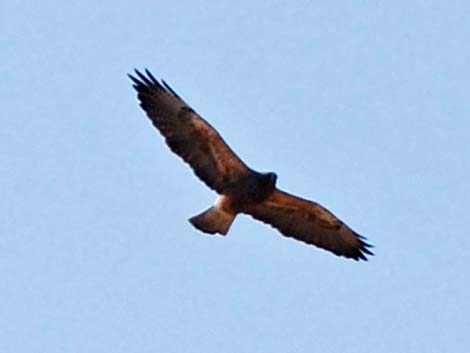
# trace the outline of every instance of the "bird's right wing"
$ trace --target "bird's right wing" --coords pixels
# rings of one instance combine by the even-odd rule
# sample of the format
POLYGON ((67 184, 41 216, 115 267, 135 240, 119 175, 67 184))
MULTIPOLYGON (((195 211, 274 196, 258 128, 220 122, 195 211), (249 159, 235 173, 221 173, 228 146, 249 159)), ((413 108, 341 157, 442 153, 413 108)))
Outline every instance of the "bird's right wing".
POLYGON ((367 260, 366 255, 373 255, 369 249, 371 246, 365 242, 363 237, 357 234, 325 208, 318 204, 289 194, 277 189, 264 202, 250 206, 245 212, 256 219, 268 224, 277 229, 284 235, 324 249, 337 255, 358 260, 367 260))

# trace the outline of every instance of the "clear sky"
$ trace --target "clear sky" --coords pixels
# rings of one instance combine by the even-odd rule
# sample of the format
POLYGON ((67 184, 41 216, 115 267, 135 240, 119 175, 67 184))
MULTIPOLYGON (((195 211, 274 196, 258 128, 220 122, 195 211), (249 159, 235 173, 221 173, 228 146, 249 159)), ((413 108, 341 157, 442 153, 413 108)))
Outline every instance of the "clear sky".
POLYGON ((205 352, 359 352, 469 352, 470 338, 469 230, 470 204, 470 3, 466 1, 268 1, 133 1, 25 2, 5 0, 0 6, 1 109, 0 150, 0 352, 114 352, 205 352), (192 228, 187 219, 208 207, 216 198, 167 147, 142 112, 126 74, 134 68, 147 68, 166 81, 217 129, 238 154, 254 169, 277 172, 279 187, 325 205, 373 244, 376 255, 368 263, 356 263, 282 236, 273 229, 246 216, 238 217, 227 237, 207 236, 192 228))

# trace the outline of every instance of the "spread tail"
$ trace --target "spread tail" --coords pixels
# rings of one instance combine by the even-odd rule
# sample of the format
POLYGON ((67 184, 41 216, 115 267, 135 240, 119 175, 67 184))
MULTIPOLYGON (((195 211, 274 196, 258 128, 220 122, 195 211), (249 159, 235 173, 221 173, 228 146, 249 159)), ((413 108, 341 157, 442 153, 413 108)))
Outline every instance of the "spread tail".
POLYGON ((226 235, 236 215, 226 212, 216 207, 211 207, 200 214, 193 217, 189 219, 190 223, 196 228, 206 233, 214 234, 219 233, 223 235, 226 235))

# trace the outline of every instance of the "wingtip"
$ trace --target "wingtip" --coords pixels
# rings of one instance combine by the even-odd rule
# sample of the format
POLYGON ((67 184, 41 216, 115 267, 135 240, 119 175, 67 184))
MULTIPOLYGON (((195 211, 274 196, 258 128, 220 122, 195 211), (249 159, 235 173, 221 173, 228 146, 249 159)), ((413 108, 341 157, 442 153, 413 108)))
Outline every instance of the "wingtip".
POLYGON ((170 89, 167 88, 169 87, 162 79, 161 82, 157 79, 155 77, 150 71, 150 70, 146 68, 142 71, 141 71, 134 67, 134 74, 126 74, 131 79, 133 83, 139 87, 144 86, 156 88, 165 90, 169 90, 170 92, 175 93, 170 89))
POLYGON ((367 240, 366 238, 362 236, 358 236, 359 238, 360 244, 355 260, 358 261, 360 260, 367 261, 369 260, 367 256, 374 256, 374 254, 370 249, 374 247, 374 246, 366 242, 365 240, 367 240))
POLYGON ((143 75, 141 71, 140 71, 136 68, 134 68, 133 73, 128 73, 127 76, 137 85, 146 85, 147 83, 147 78, 143 75))
POLYGON ((134 88, 137 88, 141 83, 137 78, 128 73, 127 76, 134 84, 133 85, 134 88))

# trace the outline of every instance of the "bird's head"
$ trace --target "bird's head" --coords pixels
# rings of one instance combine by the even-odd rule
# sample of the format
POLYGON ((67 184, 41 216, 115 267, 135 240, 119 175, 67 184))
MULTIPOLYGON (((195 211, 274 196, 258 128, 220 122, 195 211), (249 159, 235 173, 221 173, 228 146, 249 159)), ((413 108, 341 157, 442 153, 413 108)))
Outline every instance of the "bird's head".
POLYGON ((264 173, 263 175, 263 179, 264 183, 274 190, 275 186, 276 186, 277 176, 275 173, 271 172, 267 173, 264 173))

